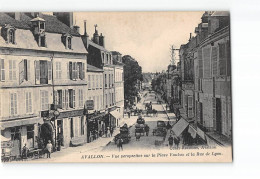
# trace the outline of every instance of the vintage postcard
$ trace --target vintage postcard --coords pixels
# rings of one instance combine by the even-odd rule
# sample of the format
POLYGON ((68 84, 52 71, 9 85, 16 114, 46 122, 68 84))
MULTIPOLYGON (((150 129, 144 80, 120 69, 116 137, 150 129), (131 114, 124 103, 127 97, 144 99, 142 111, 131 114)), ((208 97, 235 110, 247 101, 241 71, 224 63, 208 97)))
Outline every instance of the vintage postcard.
POLYGON ((230 15, 228 11, 178 12, 167 12, 0 12, 0 105, 1 159, 2 163, 48 163, 71 162, 232 162, 232 117, 231 70, 230 15))

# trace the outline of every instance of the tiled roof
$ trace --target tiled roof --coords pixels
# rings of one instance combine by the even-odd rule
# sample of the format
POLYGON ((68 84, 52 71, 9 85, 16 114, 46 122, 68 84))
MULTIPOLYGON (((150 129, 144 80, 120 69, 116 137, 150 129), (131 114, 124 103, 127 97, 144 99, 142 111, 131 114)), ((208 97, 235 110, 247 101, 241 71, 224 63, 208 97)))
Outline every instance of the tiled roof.
POLYGON ((87 64, 87 71, 92 72, 103 72, 103 70, 94 66, 87 64))
MULTIPOLYGON (((42 17, 42 19, 44 19, 46 23, 46 28, 45 30, 46 32, 63 34, 65 33, 69 33, 74 36, 80 36, 80 34, 76 31, 73 29, 72 29, 65 24, 58 20, 56 16, 49 15, 43 14, 42 17)), ((31 20, 35 18, 30 17, 26 14, 25 13, 21 13, 21 20, 16 20, 7 14, 5 13, 0 13, 0 26, 4 26, 5 24, 9 24, 17 28, 22 29, 30 29, 31 27, 31 20)))
POLYGON ((109 51, 102 46, 99 45, 88 39, 88 45, 90 45, 98 49, 106 52, 111 52, 109 51))

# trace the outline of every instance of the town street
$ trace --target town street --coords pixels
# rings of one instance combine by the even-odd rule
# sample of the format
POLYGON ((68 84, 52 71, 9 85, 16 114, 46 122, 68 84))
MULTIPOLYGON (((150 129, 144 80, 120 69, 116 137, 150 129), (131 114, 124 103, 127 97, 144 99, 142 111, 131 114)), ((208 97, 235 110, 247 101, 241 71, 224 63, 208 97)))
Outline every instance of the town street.
MULTIPOLYGON (((151 101, 154 109, 158 110, 158 116, 151 115, 148 117, 144 114, 145 123, 149 125, 150 129, 149 136, 141 136, 140 141, 136 141, 135 136, 135 127, 136 121, 138 116, 131 116, 129 119, 126 114, 123 119, 119 122, 119 126, 123 126, 121 125, 126 124, 129 126, 130 130, 131 141, 128 143, 123 145, 123 150, 126 152, 132 150, 158 150, 167 148, 167 138, 161 146, 155 146, 155 140, 162 141, 164 137, 157 136, 153 136, 152 133, 153 129, 156 127, 158 119, 163 121, 168 122, 170 116, 170 122, 171 124, 175 123, 175 117, 173 113, 167 115, 165 111, 165 104, 157 104, 158 97, 153 93, 149 93, 148 91, 143 91, 141 101, 136 105, 140 109, 144 109, 144 104, 151 101)), ((63 149, 60 151, 55 152, 51 154, 51 158, 44 157, 39 159, 34 159, 38 162, 42 161, 55 162, 60 162, 64 160, 64 158, 69 158, 75 155, 75 154, 79 154, 83 156, 95 152, 105 152, 118 151, 117 146, 114 141, 114 136, 119 133, 119 127, 114 132, 112 137, 102 137, 90 143, 85 144, 81 146, 75 147, 71 147, 63 149)))

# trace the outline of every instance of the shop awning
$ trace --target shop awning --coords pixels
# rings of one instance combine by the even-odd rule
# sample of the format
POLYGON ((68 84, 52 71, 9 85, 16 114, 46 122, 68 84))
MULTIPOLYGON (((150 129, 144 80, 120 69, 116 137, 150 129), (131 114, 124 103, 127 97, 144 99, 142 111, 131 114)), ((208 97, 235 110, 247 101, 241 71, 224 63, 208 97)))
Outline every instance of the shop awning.
POLYGON ((191 135, 193 139, 194 138, 195 140, 197 132, 195 128, 193 126, 189 125, 189 127, 188 131, 191 135))
POLYGON ((115 111, 110 112, 110 114, 116 118, 117 119, 121 118, 121 116, 119 112, 115 110, 115 111))
POLYGON ((20 126, 34 124, 38 123, 43 124, 43 119, 40 117, 32 117, 34 118, 29 118, 17 119, 5 121, 0 121, 0 124, 1 128, 5 129, 6 128, 18 126, 20 126))
POLYGON ((206 140, 205 134, 198 126, 197 128, 197 134, 204 140, 206 140))
POLYGON ((189 124, 185 119, 181 118, 173 127, 172 129, 174 132, 176 136, 180 136, 181 133, 186 129, 189 124))

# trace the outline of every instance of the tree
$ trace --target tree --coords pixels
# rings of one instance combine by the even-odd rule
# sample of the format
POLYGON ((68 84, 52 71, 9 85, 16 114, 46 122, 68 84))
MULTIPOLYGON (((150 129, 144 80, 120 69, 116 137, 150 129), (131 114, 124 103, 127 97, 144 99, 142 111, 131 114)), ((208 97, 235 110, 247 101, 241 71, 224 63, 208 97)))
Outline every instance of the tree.
POLYGON ((140 82, 143 81, 142 70, 142 68, 135 59, 128 55, 126 55, 122 57, 122 60, 124 64, 124 91, 125 99, 129 101, 131 105, 132 104, 133 104, 135 97, 138 97, 138 93, 140 89, 140 82))

